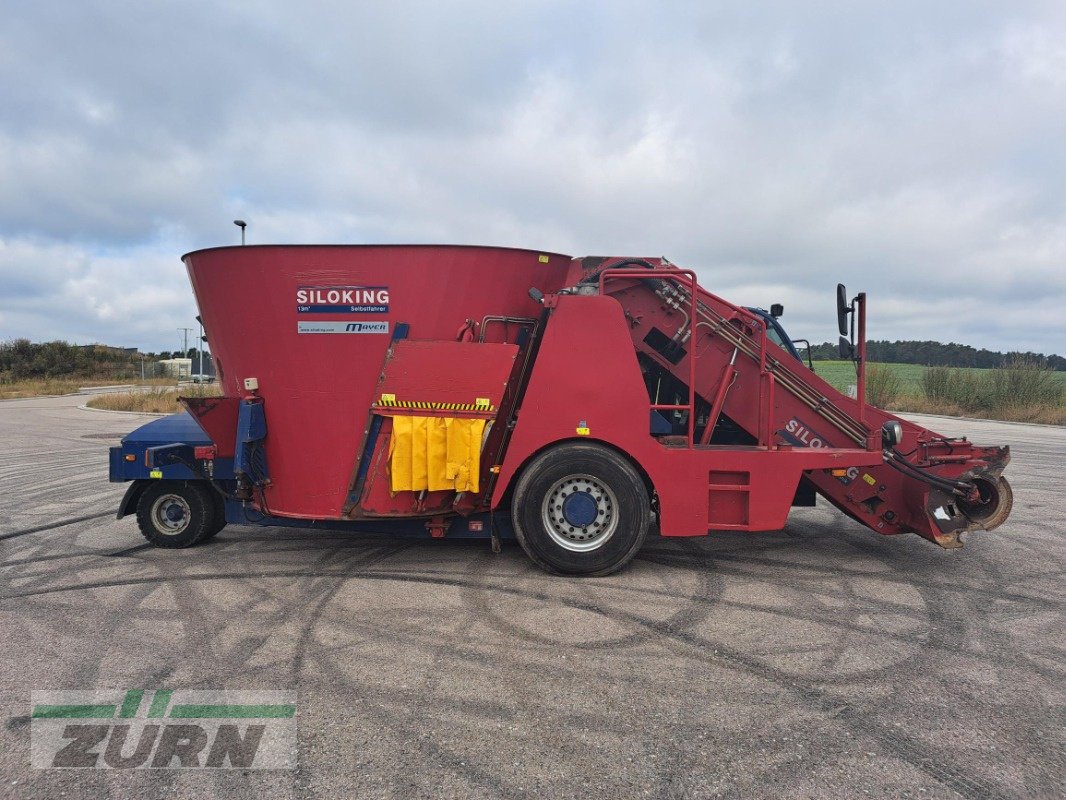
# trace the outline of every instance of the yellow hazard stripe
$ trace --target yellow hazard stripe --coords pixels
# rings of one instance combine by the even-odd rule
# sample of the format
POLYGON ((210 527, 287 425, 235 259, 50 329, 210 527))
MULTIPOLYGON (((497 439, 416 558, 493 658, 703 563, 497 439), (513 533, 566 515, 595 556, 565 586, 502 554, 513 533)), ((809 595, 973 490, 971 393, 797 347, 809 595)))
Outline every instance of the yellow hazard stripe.
POLYGON ((476 411, 490 412, 496 409, 487 398, 479 398, 473 403, 463 403, 420 401, 408 401, 396 400, 394 395, 383 395, 377 404, 380 406, 424 410, 476 411))

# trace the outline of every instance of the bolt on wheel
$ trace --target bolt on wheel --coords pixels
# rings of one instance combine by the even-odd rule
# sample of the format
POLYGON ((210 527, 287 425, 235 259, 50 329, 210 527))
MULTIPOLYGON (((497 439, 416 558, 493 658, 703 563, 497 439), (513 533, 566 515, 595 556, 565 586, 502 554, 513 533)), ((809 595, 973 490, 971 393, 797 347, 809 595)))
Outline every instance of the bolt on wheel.
POLYGON ((149 542, 162 548, 182 548, 192 546, 207 537, 213 531, 217 516, 212 488, 197 481, 166 480, 152 482, 146 486, 138 501, 137 510, 138 527, 149 542))
POLYGON ((191 510, 187 501, 182 497, 176 494, 164 494, 156 499, 151 508, 151 513, 160 533, 164 535, 176 535, 182 533, 188 526, 191 519, 191 510))
POLYGON ((634 557, 646 538, 651 522, 649 490, 633 463, 624 455, 607 446, 594 442, 565 442, 544 450, 524 467, 514 487, 511 504, 512 522, 517 539, 532 561, 549 572, 571 575, 604 576, 621 569, 634 557))
POLYGON ((618 500, 612 490, 592 476, 582 474, 569 476, 555 482, 545 496, 542 505, 543 523, 546 531, 553 541, 561 547, 572 552, 588 552, 598 548, 611 538, 618 526, 618 500))

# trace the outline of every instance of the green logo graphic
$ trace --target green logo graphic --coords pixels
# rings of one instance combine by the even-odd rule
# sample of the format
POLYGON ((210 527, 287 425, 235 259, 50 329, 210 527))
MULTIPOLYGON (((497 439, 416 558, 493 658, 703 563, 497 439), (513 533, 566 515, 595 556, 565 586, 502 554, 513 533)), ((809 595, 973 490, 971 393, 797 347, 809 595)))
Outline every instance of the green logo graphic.
POLYGON ((153 690, 132 689, 124 692, 96 691, 33 691, 31 725, 31 755, 34 768, 169 769, 237 768, 244 769, 295 769, 297 707, 294 693, 282 691, 249 691, 153 690))

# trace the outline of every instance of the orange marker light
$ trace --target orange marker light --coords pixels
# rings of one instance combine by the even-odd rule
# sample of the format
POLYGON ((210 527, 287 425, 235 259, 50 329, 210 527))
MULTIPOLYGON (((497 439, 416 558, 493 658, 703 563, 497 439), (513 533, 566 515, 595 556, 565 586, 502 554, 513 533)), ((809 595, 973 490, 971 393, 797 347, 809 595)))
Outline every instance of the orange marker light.
POLYGON ((128 454, 124 457, 127 462, 132 462, 136 461, 136 456, 132 454, 128 454))
POLYGON ((847 477, 847 469, 833 469, 829 471, 833 477, 847 477))

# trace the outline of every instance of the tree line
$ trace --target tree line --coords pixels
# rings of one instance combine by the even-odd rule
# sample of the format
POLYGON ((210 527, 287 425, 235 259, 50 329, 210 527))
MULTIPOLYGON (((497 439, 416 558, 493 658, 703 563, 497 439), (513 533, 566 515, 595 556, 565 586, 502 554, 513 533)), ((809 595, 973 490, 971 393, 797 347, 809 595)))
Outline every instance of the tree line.
MULTIPOLYGON (((95 345, 78 346, 62 341, 35 343, 22 338, 0 343, 0 378, 12 379, 83 376, 137 377, 140 373, 140 360, 153 361, 167 358, 186 357, 196 359, 196 350, 153 353, 140 353, 134 350, 95 345)), ((915 364, 929 366, 997 368, 1020 362, 1039 364, 1058 371, 1066 371, 1066 357, 1028 352, 997 352, 954 343, 945 344, 933 341, 893 341, 875 340, 867 343, 869 360, 874 362, 915 364)), ((837 344, 826 343, 811 346, 812 357, 817 360, 831 360, 839 358, 837 344)))
MULTIPOLYGON (((134 349, 118 348, 101 345, 74 345, 64 341, 34 343, 26 338, 0 342, 0 379, 17 380, 32 378, 52 378, 64 376, 81 377, 92 377, 131 378, 140 376, 142 359, 150 363, 161 359, 184 356, 181 352, 141 353, 134 349)), ((191 348, 184 357, 195 358, 196 349, 191 348)))
MULTIPOLYGON (((912 340, 898 341, 867 341, 868 360, 873 362, 914 364, 930 366, 997 368, 1020 362, 1039 364, 1058 371, 1066 371, 1066 357, 1019 351, 1002 352, 976 348, 962 344, 912 340)), ((839 358, 837 344, 827 342, 819 345, 812 345, 812 357, 817 360, 830 360, 839 358)))

